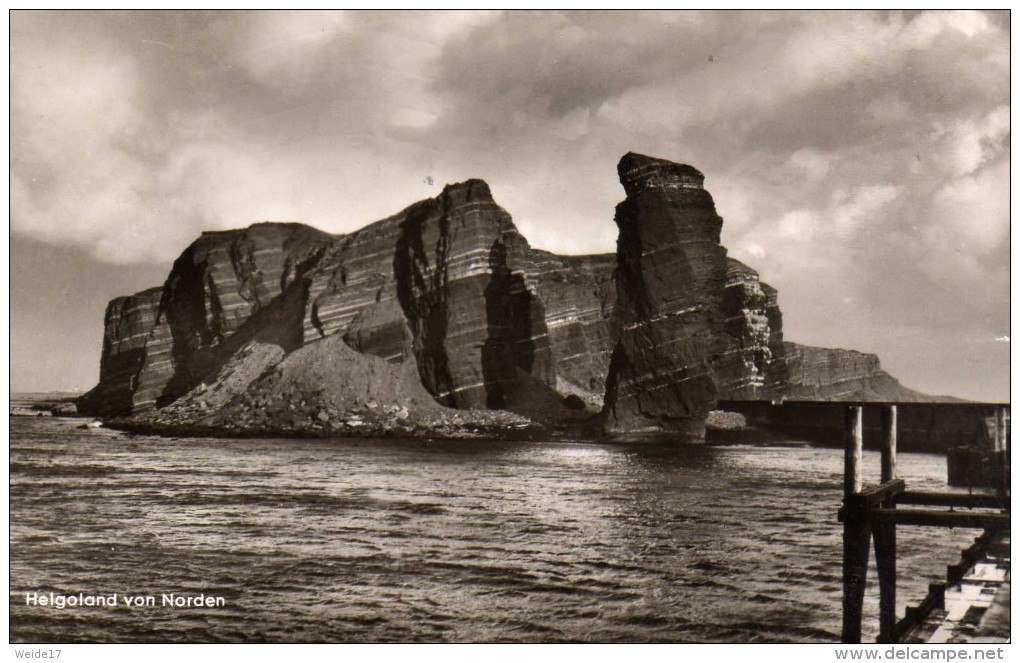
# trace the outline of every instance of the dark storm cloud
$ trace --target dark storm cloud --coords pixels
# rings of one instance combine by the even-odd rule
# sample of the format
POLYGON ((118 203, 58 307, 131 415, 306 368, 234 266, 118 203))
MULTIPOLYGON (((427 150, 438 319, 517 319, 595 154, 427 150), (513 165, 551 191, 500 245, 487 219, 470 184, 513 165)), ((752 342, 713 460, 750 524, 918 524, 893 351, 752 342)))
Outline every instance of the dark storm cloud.
POLYGON ((445 182, 483 176, 533 244, 566 252, 613 251, 616 233, 611 210, 622 197, 614 164, 628 149, 691 163, 700 168, 726 222, 722 236, 732 255, 753 265, 780 290, 790 339, 876 351, 914 387, 961 394, 1004 393, 1009 344, 991 340, 1008 334, 1009 15, 968 12, 173 12, 12 13, 12 231, 19 237, 73 248, 106 263, 167 262, 202 230, 241 226, 262 219, 302 220, 333 232, 350 230, 430 195, 445 182), (912 354, 909 347, 934 347, 934 338, 947 348, 942 366, 912 354), (970 382, 998 361, 997 376, 984 392, 970 382))

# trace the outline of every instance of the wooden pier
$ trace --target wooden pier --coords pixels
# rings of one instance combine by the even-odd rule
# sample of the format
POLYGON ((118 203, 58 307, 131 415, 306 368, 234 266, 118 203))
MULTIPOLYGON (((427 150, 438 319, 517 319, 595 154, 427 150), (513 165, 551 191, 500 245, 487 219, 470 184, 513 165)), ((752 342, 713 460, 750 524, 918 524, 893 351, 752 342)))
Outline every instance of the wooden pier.
POLYGON ((1010 527, 1010 511, 1008 405, 997 405, 991 443, 992 451, 1000 461, 1001 474, 994 494, 972 494, 910 491, 896 472, 897 422, 897 404, 880 404, 846 404, 846 429, 844 489, 843 505, 839 512, 839 520, 843 525, 843 606, 842 643, 861 643, 862 614, 871 544, 874 540, 879 589, 879 643, 898 643, 944 600, 944 586, 933 586, 921 607, 908 608, 906 616, 898 620, 896 612, 897 561, 897 526, 949 527, 982 529, 986 533, 969 551, 972 556, 979 554, 980 541, 992 541, 997 533, 1008 531, 1010 527), (881 477, 878 485, 865 485, 862 474, 864 407, 881 407, 881 477))

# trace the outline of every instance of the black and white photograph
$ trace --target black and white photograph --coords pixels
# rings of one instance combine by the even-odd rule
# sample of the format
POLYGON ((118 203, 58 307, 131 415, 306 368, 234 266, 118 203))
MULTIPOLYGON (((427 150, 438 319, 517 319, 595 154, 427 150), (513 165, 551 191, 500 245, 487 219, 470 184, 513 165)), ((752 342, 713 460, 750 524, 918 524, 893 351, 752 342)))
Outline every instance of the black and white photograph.
POLYGON ((9 657, 60 658, 62 645, 102 645, 90 657, 136 645, 292 645, 431 644, 669 644, 665 660, 705 660, 735 644, 734 661, 780 644, 806 660, 929 658, 1005 660, 1010 644, 1010 10, 41 10, 9 10, 9 657))

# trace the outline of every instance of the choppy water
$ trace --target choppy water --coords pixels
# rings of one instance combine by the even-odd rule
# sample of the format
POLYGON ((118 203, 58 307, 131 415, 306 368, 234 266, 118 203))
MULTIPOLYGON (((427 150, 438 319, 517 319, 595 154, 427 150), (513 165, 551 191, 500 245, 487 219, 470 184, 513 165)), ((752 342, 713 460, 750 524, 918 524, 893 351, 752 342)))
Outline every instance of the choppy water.
MULTIPOLYGON (((480 641, 654 641, 683 642, 836 641, 840 635, 840 530, 835 518, 840 498, 842 453, 833 449, 728 447, 684 448, 567 443, 181 439, 136 437, 103 430, 76 430, 77 420, 11 418, 11 544, 10 633, 13 642, 480 641), (56 608, 25 605, 25 591, 156 596, 170 592, 224 596, 226 608, 56 608)), ((919 600, 977 532, 900 528, 900 611, 919 600)), ((938 456, 902 454, 899 471, 912 487, 944 489, 945 460, 938 456)), ((871 587, 866 612, 877 616, 877 588, 871 587)), ((869 453, 870 476, 877 476, 877 458, 869 453)))

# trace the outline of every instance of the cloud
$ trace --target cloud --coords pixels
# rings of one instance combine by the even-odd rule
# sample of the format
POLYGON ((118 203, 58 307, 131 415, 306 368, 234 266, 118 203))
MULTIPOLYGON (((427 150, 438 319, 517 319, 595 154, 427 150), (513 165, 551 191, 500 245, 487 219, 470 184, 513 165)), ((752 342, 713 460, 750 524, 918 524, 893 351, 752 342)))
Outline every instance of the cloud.
MULTIPOLYGON (((193 41, 182 40, 170 27, 131 24, 76 21, 49 13, 22 13, 15 16, 12 46, 12 230, 23 235, 56 243, 84 246, 101 260, 119 263, 170 260, 203 230, 243 226, 259 220, 302 220, 335 231, 351 230, 434 192, 420 184, 429 171, 397 132, 427 127, 439 112, 414 71, 437 57, 442 46, 429 35, 445 33, 438 14, 407 40, 413 24, 406 19, 387 39, 373 41, 353 34, 385 19, 374 15, 297 13, 244 15, 227 25, 221 15, 198 17, 186 31, 193 41), (138 49, 139 44, 162 44, 157 54, 138 49)), ((448 23, 465 25, 469 16, 448 23)))
POLYGON ((12 230, 54 242, 74 241, 95 244, 145 205, 140 193, 151 175, 142 162, 122 147, 147 130, 147 119, 138 102, 141 77, 135 62, 101 39, 69 34, 67 39, 42 39, 36 26, 14 21, 11 33, 18 48, 12 48, 12 115, 11 178, 12 230))
POLYGON ((955 279, 964 276, 954 271, 953 264, 966 264, 978 277, 992 267, 999 267, 1003 264, 991 259, 997 251, 1008 251, 1010 183, 1008 158, 1000 158, 983 170, 947 182, 934 196, 931 203, 930 220, 924 232, 926 246, 935 260, 929 261, 933 277, 955 279))
POLYGON ((894 318, 905 328, 970 332, 994 319, 1008 297, 1009 23, 1000 16, 977 12, 256 12, 15 12, 11 16, 11 229, 19 236, 83 249, 105 263, 169 262, 202 230, 243 226, 258 220, 302 220, 332 232, 346 232, 435 193, 447 182, 482 176, 528 238, 539 247, 568 252, 614 251, 613 206, 623 197, 614 166, 623 153, 633 150, 697 165, 725 220, 723 242, 780 290, 792 338, 837 343, 848 333, 834 302, 846 302, 879 341, 894 318))
POLYGON ((241 26, 231 26, 236 38, 231 48, 233 58, 248 74, 263 84, 296 94, 319 82, 334 52, 341 49, 344 42, 353 36, 352 15, 344 11, 281 11, 277 12, 258 12, 246 15, 241 26))
POLYGON ((934 139, 943 153, 943 162, 950 173, 957 176, 969 175, 987 162, 1008 149, 1008 140, 1010 133, 1010 114, 1008 105, 999 105, 986 115, 976 118, 965 118, 957 119, 948 126, 936 124, 934 131, 934 139))

